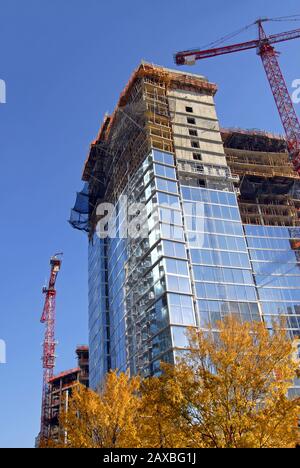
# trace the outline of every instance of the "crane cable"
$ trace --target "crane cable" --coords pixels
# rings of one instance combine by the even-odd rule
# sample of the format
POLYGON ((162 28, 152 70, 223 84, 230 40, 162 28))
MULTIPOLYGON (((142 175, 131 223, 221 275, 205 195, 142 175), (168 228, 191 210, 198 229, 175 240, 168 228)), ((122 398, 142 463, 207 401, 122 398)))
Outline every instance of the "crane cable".
POLYGON ((276 22, 289 21, 300 21, 300 14, 296 15, 294 15, 278 17, 268 19, 268 21, 276 22))
MULTIPOLYGON (((204 50, 206 49, 215 47, 233 38, 246 31, 257 23, 255 21, 244 27, 238 30, 220 38, 210 43, 203 45, 202 46, 198 48, 192 49, 190 50, 204 50)), ((299 15, 295 15, 285 16, 280 17, 268 18, 267 21, 273 22, 294 21, 300 21, 300 13, 299 15)))
POLYGON ((238 35, 247 30, 255 24, 255 22, 252 23, 234 32, 220 38, 215 41, 212 42, 204 45, 199 48, 195 48, 194 50, 200 50, 205 49, 219 45, 232 38, 238 35))

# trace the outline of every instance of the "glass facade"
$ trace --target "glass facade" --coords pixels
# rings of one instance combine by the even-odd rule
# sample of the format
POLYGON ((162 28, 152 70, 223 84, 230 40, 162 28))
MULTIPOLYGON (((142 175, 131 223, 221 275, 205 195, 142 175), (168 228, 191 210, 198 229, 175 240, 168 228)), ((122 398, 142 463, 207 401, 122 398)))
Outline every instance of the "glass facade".
POLYGON ((89 269, 88 273, 89 289, 89 341, 90 385, 93 389, 97 387, 110 367, 109 334, 109 314, 108 299, 107 268, 107 262, 106 243, 104 239, 99 239, 95 234, 89 244, 89 256, 88 263, 89 269))
POLYGON ((215 327, 216 322, 220 320, 229 313, 235 314, 243 320, 260 320, 260 316, 255 285, 251 269, 251 265, 235 193, 194 187, 182 186, 181 190, 183 201, 185 222, 187 234, 187 245, 189 250, 199 317, 199 324, 202 329, 209 325, 215 327), (203 206, 199 210, 199 204, 203 206))
POLYGON ((97 138, 92 143, 83 171, 84 189, 78 194, 70 219, 71 226, 89 234, 89 316, 90 382, 92 389, 100 385, 109 369, 129 370, 131 375, 139 374, 147 376, 159 373, 161 361, 174 363, 177 355, 187 350, 187 327, 218 330, 217 323, 231 313, 243 321, 264 321, 269 329, 278 318, 285 318, 287 331, 290 337, 300 336, 300 228, 288 227, 300 223, 300 183, 289 160, 284 139, 266 132, 238 129, 220 129, 214 101, 216 86, 204 77, 170 70, 142 62, 122 92, 113 115, 105 116, 97 138), (102 214, 97 212, 100 204, 110 205, 102 214), (100 237, 103 227, 107 235, 100 237))
POLYGON ((173 155, 154 151, 146 159, 129 184, 126 191, 130 202, 142 202, 145 206, 145 211, 142 223, 145 235, 134 239, 128 236, 127 243, 128 259, 125 265, 126 275, 124 287, 126 296, 125 305, 125 316, 127 365, 132 373, 141 373, 145 375, 155 374, 159 369, 160 361, 174 362, 174 346, 176 339, 183 343, 183 338, 186 325, 195 325, 196 321, 185 239, 184 233, 181 202, 173 155))
POLYGON ((186 330, 191 326, 205 328, 209 325, 216 327, 216 323, 230 313, 235 314, 243 321, 264 320, 270 327, 273 317, 285 316, 291 336, 300 333, 300 300, 299 269, 300 261, 297 240, 300 236, 293 228, 286 228, 243 225, 235 192, 190 186, 185 179, 179 179, 173 154, 153 150, 132 176, 114 208, 116 227, 115 236, 100 240, 96 234, 90 242, 89 259, 90 378, 93 389, 100 383, 109 367, 125 370, 130 369, 131 374, 151 375, 159 371, 161 361, 174 362, 176 354, 187 346, 186 330), (133 206, 137 203, 142 203, 144 208, 133 206))
POLYGON ((300 257, 299 244, 300 230, 296 228, 245 225, 245 233, 247 242, 256 286, 264 320, 271 329, 272 322, 280 317, 284 317, 290 336, 299 336, 300 324, 300 257))

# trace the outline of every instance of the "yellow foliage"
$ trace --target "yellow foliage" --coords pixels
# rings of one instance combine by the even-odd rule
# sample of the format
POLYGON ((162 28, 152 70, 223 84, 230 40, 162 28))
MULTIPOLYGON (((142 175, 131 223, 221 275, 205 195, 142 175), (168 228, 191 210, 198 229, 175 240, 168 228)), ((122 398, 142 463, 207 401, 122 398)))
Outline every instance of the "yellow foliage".
POLYGON ((107 376, 103 390, 99 394, 92 391, 81 386, 75 391, 70 401, 70 405, 67 412, 62 418, 62 426, 67 435, 67 446, 79 448, 102 448, 135 447, 139 444, 139 440, 137 432, 137 427, 135 423, 140 402, 137 393, 140 384, 138 378, 129 379, 128 375, 121 373, 118 377, 116 372, 110 372, 107 376))
POLYGON ((282 447, 295 447, 299 439, 298 420, 300 403, 299 399, 288 399, 287 393, 295 377, 299 363, 294 358, 294 347, 282 327, 274 326, 274 333, 270 334, 263 324, 258 322, 242 323, 229 316, 228 318, 218 324, 219 333, 190 330, 190 349, 182 358, 176 367, 165 366, 165 372, 171 381, 175 381, 183 396, 181 405, 173 407, 178 419, 185 428, 186 433, 191 435, 195 447, 249 447, 253 448, 282 447))
POLYGON ((141 389, 141 409, 138 422, 139 428, 139 432, 141 439, 141 447, 146 448, 180 448, 189 446, 184 432, 182 431, 174 414, 173 405, 180 405, 182 396, 176 392, 173 380, 164 375, 160 377, 152 377, 143 381, 141 389), (172 400, 172 405, 170 405, 170 397, 172 400))
POLYGON ((162 364, 163 372, 161 376, 142 380, 137 377, 130 379, 127 374, 112 372, 108 374, 102 391, 96 393, 81 386, 73 393, 67 413, 61 416, 62 433, 67 440, 66 447, 90 448, 130 448, 134 447, 155 448, 243 448, 295 447, 299 440, 298 418, 299 414, 299 399, 288 399, 287 394, 300 364, 294 358, 294 346, 280 326, 271 335, 262 323, 241 323, 230 317, 218 324, 219 332, 194 330, 189 331, 190 347, 175 366, 162 364))

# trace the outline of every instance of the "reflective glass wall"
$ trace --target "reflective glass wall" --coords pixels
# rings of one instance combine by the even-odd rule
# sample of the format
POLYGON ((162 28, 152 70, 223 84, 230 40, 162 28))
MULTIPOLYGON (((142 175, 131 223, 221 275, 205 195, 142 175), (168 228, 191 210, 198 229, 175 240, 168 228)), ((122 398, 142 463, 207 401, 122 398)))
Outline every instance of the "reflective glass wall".
POLYGON ((222 319, 229 313, 234 314, 244 321, 260 320, 260 316, 256 290, 251 269, 251 265, 235 193, 194 187, 182 186, 181 190, 184 206, 184 216, 187 234, 187 240, 192 268, 192 278, 194 282, 194 291, 197 302, 200 327, 205 328, 209 325, 216 327, 216 322, 222 319))
POLYGON ((143 235, 136 239, 128 238, 128 260, 125 265, 126 275, 125 281, 126 299, 125 325, 127 332, 127 346, 128 364, 132 373, 153 374, 160 371, 160 361, 174 362, 174 346, 184 347, 186 343, 185 333, 187 325, 195 326, 196 321, 183 222, 182 206, 173 155, 156 151, 152 151, 130 182, 127 188, 128 197, 131 201, 143 203, 145 207, 144 217, 141 223, 144 229, 143 235))
POLYGON ((271 328, 273 320, 280 316, 285 318, 287 328, 291 336, 299 336, 300 332, 300 257, 299 244, 300 230, 295 228, 245 225, 245 231, 254 277, 265 323, 271 328))
POLYGON ((106 250, 106 245, 105 241, 100 239, 95 235, 89 243, 88 273, 89 291, 89 375, 91 388, 96 388, 103 378, 110 366, 109 355, 109 324, 108 301, 107 274, 107 268, 106 263, 107 259, 106 250))
POLYGON ((106 239, 100 239, 95 235, 89 247, 89 315, 91 387, 95 388, 99 384, 110 367, 122 370, 130 369, 131 374, 153 375, 160 371, 160 361, 174 362, 177 353, 187 347, 187 326, 206 328, 210 325, 217 329, 216 322, 233 313, 243 321, 263 320, 271 327, 272 318, 285 315, 290 335, 300 335, 299 233, 287 228, 242 225, 235 192, 196 187, 195 180, 189 184, 186 178, 179 180, 173 155, 154 150, 148 155, 130 179, 124 191, 114 207, 115 233, 106 239))

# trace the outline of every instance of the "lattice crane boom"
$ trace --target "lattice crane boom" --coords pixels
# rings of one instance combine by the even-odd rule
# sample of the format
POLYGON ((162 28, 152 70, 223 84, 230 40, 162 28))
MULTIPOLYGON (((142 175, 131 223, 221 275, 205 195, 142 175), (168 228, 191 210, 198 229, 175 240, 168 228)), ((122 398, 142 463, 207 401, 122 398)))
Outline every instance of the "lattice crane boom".
POLYGON ((40 437, 46 440, 49 436, 50 409, 49 404, 49 381, 53 376, 55 364, 55 347, 56 349, 55 332, 56 304, 56 279, 61 267, 61 254, 57 254, 50 258, 51 271, 48 286, 43 287, 43 293, 45 296, 45 301, 41 319, 41 323, 45 323, 45 332, 43 346, 43 354, 42 358, 43 368, 43 388, 42 399, 41 422, 41 426, 40 437))
POLYGON ((256 49, 258 54, 261 58, 274 98, 286 135, 287 146, 296 172, 300 175, 300 124, 296 113, 283 75, 277 58, 278 54, 272 44, 275 44, 293 39, 300 38, 300 29, 267 36, 261 24, 269 19, 260 19, 255 22, 258 26, 259 38, 251 41, 205 50, 197 49, 179 52, 175 56, 175 61, 177 65, 189 65, 194 63, 198 60, 250 49, 256 49))

